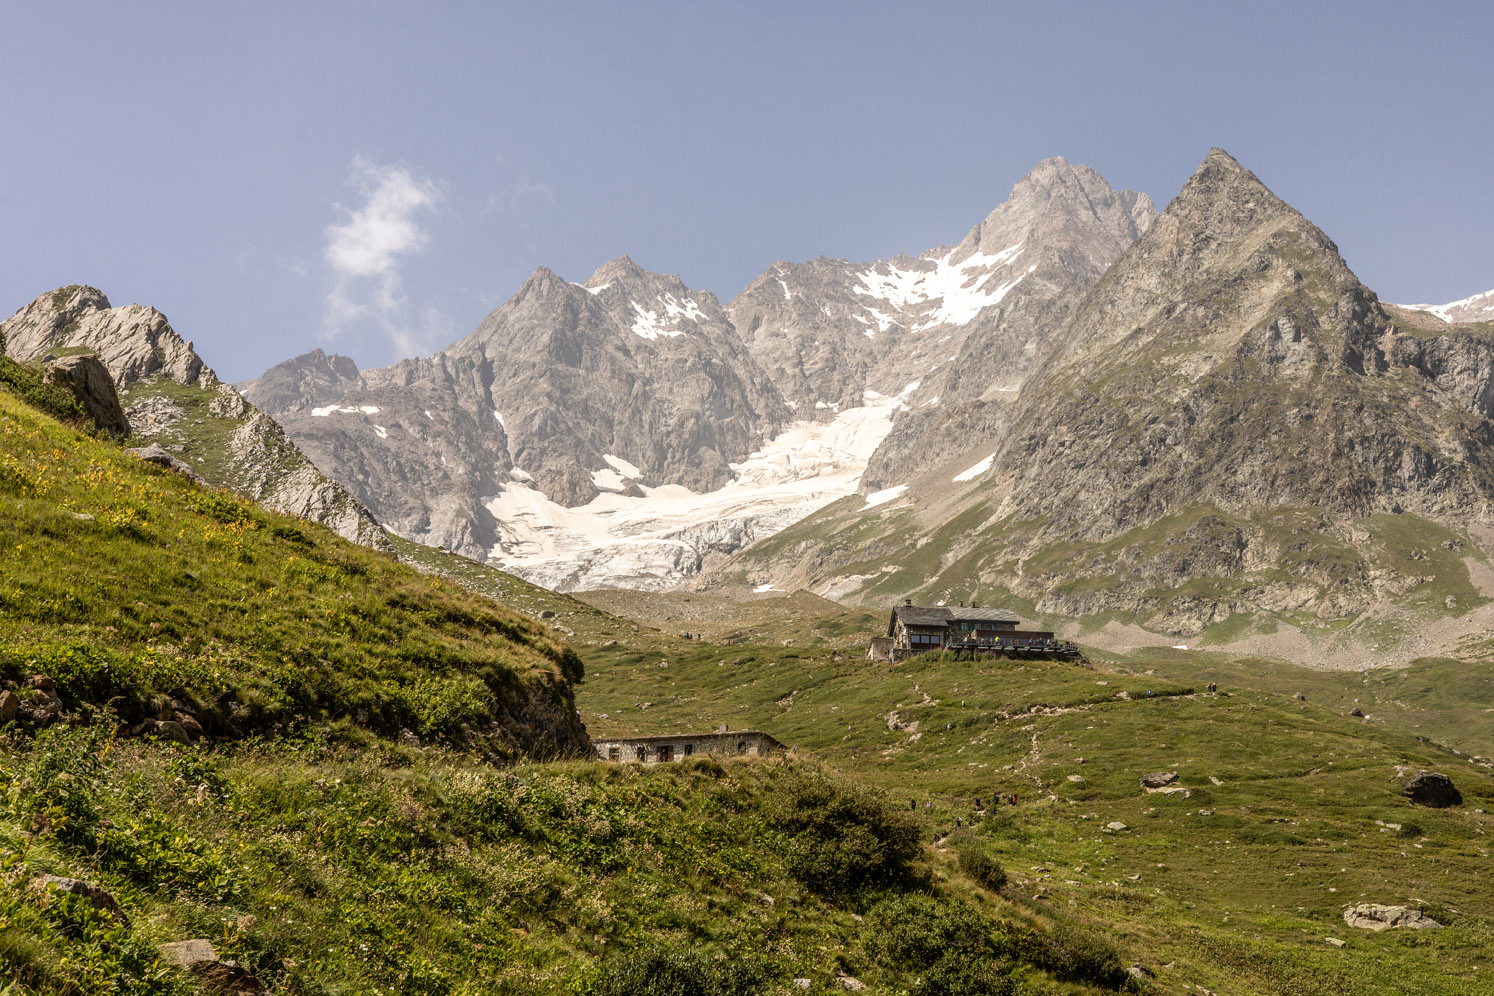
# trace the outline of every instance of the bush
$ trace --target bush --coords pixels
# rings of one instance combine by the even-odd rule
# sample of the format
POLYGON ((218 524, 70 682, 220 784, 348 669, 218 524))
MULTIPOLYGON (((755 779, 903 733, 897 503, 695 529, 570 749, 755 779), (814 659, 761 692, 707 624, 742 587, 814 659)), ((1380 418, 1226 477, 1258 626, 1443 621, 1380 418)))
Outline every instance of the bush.
POLYGON ((995 859, 991 857, 984 844, 973 835, 966 835, 959 841, 957 852, 959 866, 963 872, 983 887, 992 891, 998 891, 1004 887, 1007 881, 1006 872, 995 859))
POLYGON ((757 996, 766 988, 766 976, 760 965, 749 962, 715 962, 699 954, 656 949, 625 956, 608 963, 585 991, 588 996, 757 996))
POLYGON ((1061 980, 1088 982, 1111 988, 1118 988, 1127 977, 1120 955, 1105 938, 1072 925, 1059 924, 1046 933, 1024 933, 1019 942, 1019 954, 1022 959, 1045 970, 1061 980))
POLYGON ((904 811, 895 808, 870 791, 820 775, 793 772, 787 786, 767 805, 767 816, 772 825, 788 838, 787 864, 791 873, 807 886, 823 893, 848 891, 870 884, 892 881, 905 875, 920 846, 918 829, 904 811))
POLYGON ((919 996, 1021 996, 1027 991, 1001 969, 998 963, 984 959, 973 959, 951 955, 940 960, 923 978, 913 992, 919 996))
POLYGON ((886 898, 874 905, 867 913, 867 951, 889 968, 898 969, 909 967, 929 968, 956 951, 965 959, 990 949, 990 926, 978 912, 963 902, 951 899, 940 899, 924 893, 910 893, 886 898))

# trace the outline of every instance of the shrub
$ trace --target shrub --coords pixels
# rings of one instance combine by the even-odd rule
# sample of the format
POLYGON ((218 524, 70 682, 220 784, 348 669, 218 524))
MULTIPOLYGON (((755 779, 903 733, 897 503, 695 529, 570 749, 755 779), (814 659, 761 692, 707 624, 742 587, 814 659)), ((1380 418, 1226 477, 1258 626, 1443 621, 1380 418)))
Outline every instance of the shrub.
POLYGON ((1027 991, 1003 971, 999 963, 986 959, 973 959, 949 954, 931 968, 913 991, 918 996, 1023 996, 1027 991))
POLYGON ((1026 932, 1019 939, 1019 954, 1022 959, 1043 969, 1061 980, 1088 982, 1111 988, 1119 987, 1127 978, 1119 953, 1105 938, 1070 924, 1058 924, 1046 933, 1026 932))
POLYGON ((986 951, 990 946, 990 926, 976 910, 962 902, 921 893, 909 893, 885 898, 868 910, 867 951, 885 965, 894 969, 906 967, 928 968, 955 951, 963 958, 986 951))
POLYGON ((894 808, 873 792, 820 775, 792 772, 787 784, 766 808, 769 822, 788 838, 787 867, 796 878, 820 892, 840 892, 901 877, 919 851, 919 829, 902 810, 894 808))
POLYGON ((959 866, 964 873, 986 889, 997 891, 1004 887, 1007 881, 1006 872, 996 860, 991 857, 984 844, 973 835, 966 835, 959 841, 957 852, 959 866))
POLYGON ((699 954, 654 949, 626 956, 608 963, 585 991, 588 996, 729 996, 757 996, 765 990, 766 978, 761 966, 751 962, 714 962, 699 954))

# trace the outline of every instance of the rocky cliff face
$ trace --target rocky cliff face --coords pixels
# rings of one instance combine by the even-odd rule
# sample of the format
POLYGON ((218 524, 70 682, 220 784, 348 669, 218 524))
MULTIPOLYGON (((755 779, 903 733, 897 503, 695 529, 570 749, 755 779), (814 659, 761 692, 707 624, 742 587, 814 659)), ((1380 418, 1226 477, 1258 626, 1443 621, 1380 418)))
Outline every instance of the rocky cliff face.
POLYGON ((839 504, 738 556, 735 579, 810 584, 841 596, 1011 597, 1041 613, 1072 616, 1119 612, 1169 632, 1195 634, 1238 613, 1267 611, 1305 619, 1352 619, 1384 598, 1437 610, 1476 593, 1458 556, 1466 523, 1489 520, 1494 492, 1494 423, 1489 422, 1494 330, 1476 326, 1445 336, 1387 310, 1350 272, 1331 240, 1222 151, 1213 150, 1168 209, 1070 309, 1067 319, 1047 337, 1023 385, 1008 405, 968 428, 969 438, 995 433, 959 456, 957 446, 886 504, 839 504))
POLYGON ((485 561, 512 539, 488 506, 505 490, 525 491, 566 508, 585 504, 604 494, 639 494, 640 485, 710 491, 732 479, 732 465, 791 417, 778 392, 752 359, 714 297, 685 287, 676 277, 650 273, 624 257, 600 268, 585 284, 570 283, 542 267, 470 336, 439 354, 353 375, 350 365, 315 353, 289 361, 243 388, 247 398, 264 403, 305 449, 402 535, 485 561))
POLYGON ((0 325, 0 338, 8 355, 23 362, 79 354, 97 357, 114 381, 132 438, 157 442, 178 455, 212 485, 227 488, 275 510, 325 524, 344 537, 367 546, 388 550, 388 541, 376 519, 342 485, 320 473, 292 443, 276 423, 223 384, 158 310, 136 304, 114 309, 100 290, 74 285, 40 296, 0 325))

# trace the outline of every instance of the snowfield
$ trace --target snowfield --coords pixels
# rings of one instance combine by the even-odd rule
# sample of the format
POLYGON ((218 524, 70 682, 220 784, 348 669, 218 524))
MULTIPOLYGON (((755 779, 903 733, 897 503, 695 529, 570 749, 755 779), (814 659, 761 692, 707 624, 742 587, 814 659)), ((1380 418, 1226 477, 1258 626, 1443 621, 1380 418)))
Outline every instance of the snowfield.
POLYGON ((780 530, 836 500, 855 493, 870 456, 890 430, 892 418, 918 384, 914 383, 894 398, 867 391, 864 406, 840 411, 830 423, 797 422, 734 468, 735 480, 713 492, 701 494, 675 484, 652 488, 642 484, 645 474, 622 457, 607 455, 610 470, 593 471, 593 480, 607 491, 583 506, 569 509, 554 502, 524 480, 514 480, 484 502, 499 523, 503 539, 488 552, 489 563, 561 592, 612 586, 659 591, 697 572, 710 554, 731 552, 780 530), (639 485, 643 498, 618 493, 628 480, 639 485))

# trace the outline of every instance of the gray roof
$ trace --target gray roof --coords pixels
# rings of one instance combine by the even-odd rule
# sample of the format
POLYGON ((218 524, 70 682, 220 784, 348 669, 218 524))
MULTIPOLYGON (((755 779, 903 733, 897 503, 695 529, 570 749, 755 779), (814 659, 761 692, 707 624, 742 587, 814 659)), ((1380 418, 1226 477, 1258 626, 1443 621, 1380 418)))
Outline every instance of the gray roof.
POLYGON ((1021 621, 1019 617, 1006 610, 995 608, 956 606, 925 607, 900 605, 893 608, 894 615, 906 625, 943 627, 954 621, 1017 623, 1021 621))
POLYGON ((1020 617, 1004 609, 996 608, 955 606, 947 608, 951 615, 952 619, 960 621, 977 621, 1017 623, 1021 621, 1020 617))
POLYGON ((893 611, 895 616, 906 625, 941 627, 946 626, 952 617, 948 609, 943 607, 896 606, 893 611))

